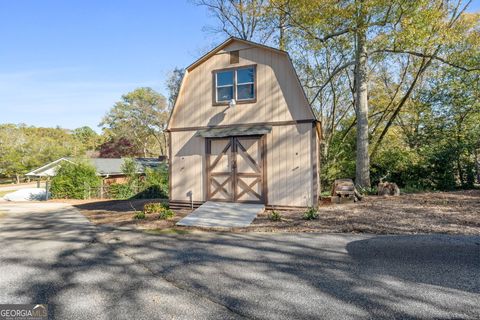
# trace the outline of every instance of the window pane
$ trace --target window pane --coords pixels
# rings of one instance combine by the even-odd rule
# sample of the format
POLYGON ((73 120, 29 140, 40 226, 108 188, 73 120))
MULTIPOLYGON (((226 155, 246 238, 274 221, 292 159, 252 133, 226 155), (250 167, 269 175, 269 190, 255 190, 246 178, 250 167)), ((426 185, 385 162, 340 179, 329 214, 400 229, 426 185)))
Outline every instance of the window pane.
POLYGON ((247 68, 245 69, 241 69, 237 70, 237 82, 238 84, 245 83, 250 83, 254 82, 254 68, 247 68))
POLYGON ((245 85, 238 85, 237 88, 237 98, 238 100, 253 99, 254 97, 254 85, 252 84, 247 84, 245 85))
POLYGON ((223 72, 218 72, 217 75, 217 86, 232 85, 233 85, 233 71, 225 71, 223 72))
POLYGON ((223 101, 228 101, 232 99, 233 99, 233 86, 229 86, 227 87, 223 87, 217 88, 217 100, 218 102, 223 101))

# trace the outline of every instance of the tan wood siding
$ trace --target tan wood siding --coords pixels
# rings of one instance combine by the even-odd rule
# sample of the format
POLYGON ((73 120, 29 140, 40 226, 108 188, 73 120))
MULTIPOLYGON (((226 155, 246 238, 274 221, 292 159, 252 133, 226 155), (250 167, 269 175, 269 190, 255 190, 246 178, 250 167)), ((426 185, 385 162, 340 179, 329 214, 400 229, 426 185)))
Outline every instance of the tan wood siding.
POLYGON ((267 165, 268 205, 289 206, 298 206, 303 207, 312 205, 314 197, 312 185, 314 171, 311 154, 312 150, 311 138, 313 129, 311 124, 299 124, 295 125, 273 127, 271 133, 267 135, 267 165))
POLYGON ((169 128, 222 125, 231 124, 239 124, 255 122, 263 122, 313 119, 313 115, 295 74, 287 55, 278 53, 258 47, 243 48, 239 51, 240 59, 239 63, 231 65, 228 51, 240 48, 233 43, 214 55, 187 74, 169 128), (252 103, 239 104, 233 108, 226 106, 212 106, 212 96, 213 80, 212 71, 225 68, 251 65, 256 64, 256 79, 257 83, 256 102, 252 103))
MULTIPOLYGON (((266 160, 267 196, 269 205, 306 207, 312 205, 316 190, 311 186, 314 182, 314 173, 315 157, 311 156, 316 143, 312 143, 312 137, 316 129, 309 123, 280 126, 272 127, 272 132, 266 135, 266 160)), ((183 131, 179 132, 172 132, 172 190, 171 201, 190 201, 189 195, 191 193, 194 201, 205 201, 205 142, 204 138, 194 137, 195 131, 183 131)))
POLYGON ((171 194, 171 199, 178 200, 183 200, 190 201, 190 194, 194 201, 204 201, 205 157, 205 147, 204 138, 194 137, 195 131, 187 131, 183 132, 171 132, 172 149, 171 160, 172 171, 171 182, 172 187, 171 194))

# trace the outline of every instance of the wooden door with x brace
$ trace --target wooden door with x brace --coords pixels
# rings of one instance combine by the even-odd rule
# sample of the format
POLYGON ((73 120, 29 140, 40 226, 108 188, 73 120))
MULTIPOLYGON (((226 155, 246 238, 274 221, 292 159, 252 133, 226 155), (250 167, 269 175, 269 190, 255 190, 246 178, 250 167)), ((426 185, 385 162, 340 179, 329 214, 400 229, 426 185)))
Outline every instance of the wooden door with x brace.
POLYGON ((264 165, 265 159, 265 148, 263 136, 243 136, 239 137, 217 138, 206 138, 206 144, 207 200, 234 202, 261 203, 265 203, 265 196, 266 186, 264 165))

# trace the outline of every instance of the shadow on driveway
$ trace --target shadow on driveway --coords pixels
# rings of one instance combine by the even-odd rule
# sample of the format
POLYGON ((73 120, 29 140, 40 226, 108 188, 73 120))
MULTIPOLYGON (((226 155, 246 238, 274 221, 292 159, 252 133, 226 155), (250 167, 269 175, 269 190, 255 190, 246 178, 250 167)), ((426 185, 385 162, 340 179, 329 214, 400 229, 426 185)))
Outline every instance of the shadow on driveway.
POLYGON ((129 231, 108 231, 93 226, 72 207, 56 204, 44 209, 31 204, 23 209, 10 207, 7 217, 0 218, 0 303, 49 303, 56 319, 206 318, 213 319, 244 318, 280 319, 423 319, 480 318, 480 279, 480 236, 381 236, 334 234, 195 233, 183 235, 152 235, 129 231))
POLYGON ((213 233, 167 236, 156 236, 119 232, 118 236, 121 240, 115 248, 152 269, 156 273, 184 287, 192 288, 197 292, 210 297, 247 317, 277 319, 310 318, 340 319, 385 318, 411 319, 418 318, 478 318, 480 314, 479 246, 480 236, 396 236, 338 235, 303 234, 231 234, 213 233))
POLYGON ((99 242, 99 230, 77 211, 68 206, 60 204, 9 204, 6 208, 7 216, 0 219, 0 303, 49 303, 49 318, 54 319, 112 319, 205 318, 219 317, 229 319, 235 319, 239 316, 225 307, 181 289, 157 276, 131 259, 116 252, 109 246, 99 242))

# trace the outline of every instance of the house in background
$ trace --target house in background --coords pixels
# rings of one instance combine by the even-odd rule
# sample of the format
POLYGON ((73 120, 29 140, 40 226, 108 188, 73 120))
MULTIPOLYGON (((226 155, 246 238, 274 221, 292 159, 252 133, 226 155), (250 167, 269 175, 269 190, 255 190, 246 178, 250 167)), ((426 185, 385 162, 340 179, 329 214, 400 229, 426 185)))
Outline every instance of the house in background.
MULTIPOLYGON (((122 170, 122 167, 125 162, 126 158, 91 158, 86 159, 96 170, 98 176, 102 177, 104 184, 120 183, 124 182, 126 177, 122 170)), ((26 174, 26 177, 32 179, 38 179, 47 178, 55 176, 56 172, 63 162, 68 162, 75 163, 75 158, 64 157, 49 163, 26 174)), ((133 159, 137 164, 138 174, 143 174, 146 167, 155 168, 161 166, 161 161, 157 158, 135 158, 133 159)))
POLYGON ((207 201, 261 203, 267 207, 304 207, 317 205, 319 191, 318 160, 319 125, 311 108, 287 52, 236 38, 230 38, 199 59, 187 68, 167 128, 170 141, 169 159, 170 163, 170 206, 175 207, 198 206, 207 201))

